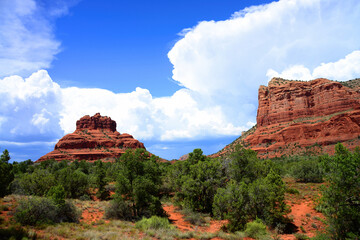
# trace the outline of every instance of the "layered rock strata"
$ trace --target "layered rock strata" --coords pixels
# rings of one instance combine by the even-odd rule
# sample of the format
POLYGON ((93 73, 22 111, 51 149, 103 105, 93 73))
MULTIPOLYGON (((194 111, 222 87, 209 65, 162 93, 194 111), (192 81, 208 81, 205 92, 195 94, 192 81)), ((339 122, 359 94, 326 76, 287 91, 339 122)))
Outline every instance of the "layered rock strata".
MULTIPOLYGON (((353 80, 345 82, 337 82, 321 78, 306 82, 302 81, 292 81, 279 78, 274 78, 268 84, 268 86, 260 86, 258 96, 259 104, 257 114, 257 124, 250 132, 236 140, 235 144, 240 143, 258 152, 259 157, 278 157, 283 155, 294 154, 305 150, 319 152, 333 153, 335 144, 341 142, 348 147, 352 149, 359 145, 360 131, 360 79, 353 80)), ((229 151, 234 144, 232 144, 214 156, 222 155, 229 151)))
POLYGON ((53 151, 41 157, 37 162, 53 159, 58 161, 65 160, 83 160, 94 161, 99 159, 111 161, 120 156, 128 149, 144 148, 145 150, 144 144, 135 139, 131 135, 126 133, 120 134, 116 129, 116 122, 109 117, 102 116, 98 113, 91 117, 87 115, 76 122, 76 128, 75 132, 66 135, 58 141, 53 151))

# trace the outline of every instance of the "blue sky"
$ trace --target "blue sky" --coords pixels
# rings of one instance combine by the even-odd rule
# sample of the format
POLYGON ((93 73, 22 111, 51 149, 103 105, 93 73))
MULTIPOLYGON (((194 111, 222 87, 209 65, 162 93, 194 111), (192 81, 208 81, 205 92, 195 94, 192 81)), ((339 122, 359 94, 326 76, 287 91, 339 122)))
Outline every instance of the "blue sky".
POLYGON ((99 112, 116 120, 118 132, 126 132, 143 142, 149 151, 167 159, 178 158, 196 148, 202 148, 207 155, 216 152, 239 136, 241 132, 253 126, 256 120, 258 86, 266 84, 271 77, 278 76, 290 79, 308 80, 320 77, 343 81, 360 76, 360 29, 356 23, 360 21, 360 3, 356 0, 335 1, 329 0, 232 1, 228 0, 166 1, 122 1, 108 0, 104 3, 93 0, 2 0, 0 4, 0 150, 8 149, 13 160, 20 161, 28 159, 36 160, 41 156, 52 150, 58 139, 75 130, 75 121, 85 114, 92 115, 99 112))
POLYGON ((137 87, 149 89, 153 96, 158 97, 170 95, 181 88, 172 79, 172 65, 169 61, 167 54, 176 42, 181 38, 178 34, 184 29, 194 27, 199 21, 220 20, 227 20, 234 12, 252 4, 261 3, 270 1, 199 0, 195 1, 188 0, 184 1, 127 1, 107 0, 105 4, 99 4, 99 1, 91 0, 83 0, 70 9, 70 13, 56 21, 56 29, 55 34, 62 44, 62 50, 56 57, 48 71, 52 78, 63 86, 98 87, 118 92, 131 92, 137 87))

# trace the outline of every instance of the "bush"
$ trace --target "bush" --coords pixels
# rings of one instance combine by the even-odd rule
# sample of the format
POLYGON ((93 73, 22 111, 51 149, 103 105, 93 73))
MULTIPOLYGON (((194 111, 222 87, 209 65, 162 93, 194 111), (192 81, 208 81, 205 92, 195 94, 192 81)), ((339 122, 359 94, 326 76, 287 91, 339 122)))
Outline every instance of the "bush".
POLYGON ((14 193, 28 195, 45 196, 45 194, 49 191, 51 187, 55 186, 55 176, 47 170, 43 169, 35 169, 35 171, 31 173, 26 173, 22 175, 18 178, 16 178, 12 184, 12 188, 14 193))
POLYGON ((249 238, 250 237, 253 238, 258 239, 266 235, 267 235, 266 225, 259 219, 255 219, 257 220, 250 222, 246 224, 245 228, 245 232, 249 238))
POLYGON ((35 197, 30 197, 26 200, 21 200, 18 206, 15 210, 14 216, 16 221, 22 224, 27 225, 52 224, 55 223, 57 219, 57 208, 54 202, 49 199, 45 198, 35 197))
POLYGON ((135 226, 137 226, 135 227, 144 231, 145 230, 152 229, 156 230, 161 229, 172 229, 174 228, 169 222, 167 218, 164 218, 156 216, 152 216, 151 218, 142 218, 142 220, 138 221, 135 226))
POLYGON ((56 205, 54 201, 50 199, 46 198, 34 197, 30 197, 20 201, 18 206, 15 210, 14 216, 16 221, 22 224, 27 225, 52 224, 62 222, 79 222, 79 214, 75 206, 71 202, 66 202, 62 205, 56 205))
POLYGON ((57 211, 57 217, 56 222, 73 222, 78 223, 81 214, 73 203, 69 201, 66 201, 64 205, 58 206, 57 211))
POLYGON ((7 240, 9 239, 14 240, 12 239, 20 240, 33 239, 33 240, 37 239, 37 237, 36 233, 29 234, 23 227, 16 227, 12 226, 8 228, 0 229, 0 239, 3 240, 7 240))
POLYGON ((318 232, 316 236, 310 239, 315 240, 331 240, 331 238, 328 233, 324 233, 318 232))
POLYGON ((300 194, 300 193, 297 189, 293 188, 286 188, 286 193, 293 194, 300 194))
POLYGON ((65 191, 62 185, 58 185, 51 188, 50 189, 47 194, 47 197, 51 198, 54 202, 56 205, 60 205, 61 206, 65 204, 65 191))
POLYGON ((189 158, 182 164, 177 165, 179 169, 173 169, 177 172, 179 179, 174 179, 177 191, 176 196, 177 201, 182 203, 185 206, 189 208, 193 211, 198 211, 211 214, 213 205, 214 197, 218 188, 225 186, 225 177, 222 168, 221 162, 217 159, 213 159, 206 157, 200 149, 196 149, 191 153, 189 154, 189 158))
POLYGON ((323 182, 323 172, 319 164, 319 160, 310 159, 308 160, 303 160, 295 164, 292 169, 292 176, 299 182, 309 182, 318 183, 323 182))
POLYGON ((307 235, 300 233, 295 233, 294 235, 297 240, 305 240, 310 239, 307 235))
POLYGON ((121 198, 116 198, 111 201, 109 206, 105 209, 105 218, 110 219, 116 219, 127 220, 129 221, 133 219, 133 215, 132 214, 131 209, 128 203, 126 202, 121 198))
POLYGON ((128 150, 121 156, 119 164, 120 165, 119 174, 117 179, 116 192, 116 198, 120 199, 123 198, 124 203, 118 202, 114 204, 126 205, 128 209, 125 213, 130 209, 134 219, 140 219, 142 216, 149 217, 153 215, 163 216, 165 213, 161 205, 160 198, 161 174, 158 161, 158 157, 149 155, 149 153, 144 150, 139 148, 134 151, 128 150))
POLYGON ((238 183, 232 180, 228 184, 226 188, 220 188, 214 198, 213 213, 216 217, 229 220, 228 229, 233 232, 233 231, 242 230, 247 222, 252 219, 259 218, 269 225, 275 227, 276 225, 285 221, 284 217, 282 217, 288 213, 288 208, 284 201, 285 186, 281 179, 282 178, 271 170, 265 178, 260 178, 249 184, 242 182, 238 183))
POLYGON ((89 184, 89 180, 87 175, 86 174, 79 170, 74 170, 70 167, 65 167, 67 168, 62 169, 57 172, 57 177, 59 180, 59 184, 61 184, 64 188, 66 195, 67 198, 78 198, 88 193, 89 184))
POLYGON ((189 222, 194 225, 201 226, 205 224, 206 222, 204 218, 205 216, 206 215, 198 212, 195 212, 190 209, 184 209, 181 211, 184 216, 185 216, 184 220, 189 222))

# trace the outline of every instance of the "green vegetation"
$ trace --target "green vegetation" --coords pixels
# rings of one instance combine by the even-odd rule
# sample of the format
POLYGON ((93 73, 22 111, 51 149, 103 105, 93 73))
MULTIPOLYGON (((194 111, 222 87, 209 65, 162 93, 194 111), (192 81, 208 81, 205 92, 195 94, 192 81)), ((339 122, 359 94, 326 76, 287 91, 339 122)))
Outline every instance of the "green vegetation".
POLYGON ((209 158, 199 149, 195 149, 186 161, 178 161, 173 164, 160 162, 158 157, 152 156, 143 149, 128 150, 113 163, 98 161, 92 163, 84 161, 47 161, 36 164, 29 160, 19 163, 9 163, 10 156, 6 149, 0 157, 0 188, 2 197, 11 193, 21 194, 11 201, 2 199, 1 211, 12 212, 14 221, 5 221, 6 217, 0 219, 1 235, 13 237, 17 228, 21 237, 36 238, 30 231, 32 225, 53 231, 55 235, 48 238, 76 238, 81 239, 98 238, 108 230, 107 236, 116 239, 117 232, 131 232, 134 240, 142 233, 147 238, 172 239, 183 239, 188 238, 207 239, 217 237, 225 239, 240 239, 247 236, 257 239, 270 239, 269 231, 278 233, 291 231, 291 219, 285 218, 290 209, 285 203, 285 195, 292 205, 302 199, 318 200, 317 208, 324 213, 329 228, 324 232, 324 220, 319 218, 308 212, 295 237, 299 239, 309 239, 304 233, 306 229, 320 232, 314 239, 359 239, 360 213, 360 149, 350 153, 343 145, 337 144, 335 156, 316 156, 309 150, 306 154, 289 156, 268 160, 259 159, 254 151, 238 146, 233 148, 230 155, 219 158, 209 158), (183 233, 173 228, 167 219, 160 200, 178 206, 186 221, 200 229, 206 227, 212 219, 228 220, 228 224, 221 231, 214 233, 202 233, 195 230, 183 233), (73 201, 83 210, 91 214, 100 210, 105 212, 104 218, 113 219, 109 222, 99 218, 91 224, 79 223, 80 214, 73 201), (100 201, 96 209, 88 206, 95 194, 100 201), (324 185, 320 199, 318 192, 320 185, 324 185), (126 221, 136 222, 136 228, 132 225, 126 221), (97 230, 91 229, 92 225, 98 226, 97 230), (110 191, 115 191, 115 195, 110 196, 110 191), (25 227, 20 227, 14 224, 20 224, 25 227))
POLYGON ((102 200, 106 200, 109 199, 110 195, 110 193, 105 187, 107 183, 105 180, 106 175, 105 170, 103 166, 103 162, 99 160, 95 163, 96 165, 96 186, 98 189, 96 195, 97 198, 102 200))
POLYGON ((297 240, 305 240, 310 239, 307 235, 300 233, 295 233, 294 236, 295 236, 297 240))
POLYGON ((176 198, 179 203, 194 211, 198 211, 206 213, 212 213, 212 208, 213 200, 216 193, 217 189, 225 184, 225 177, 220 160, 215 159, 211 159, 203 155, 201 149, 195 149, 189 156, 188 160, 175 165, 173 172, 173 176, 178 176, 173 182, 174 189, 176 193, 176 198))
POLYGON ((70 202, 65 202, 61 204, 56 204, 53 200, 48 198, 34 197, 30 197, 20 201, 18 206, 15 210, 14 216, 16 221, 22 224, 26 225, 30 225, 51 224, 63 222, 78 222, 79 218, 79 215, 75 206, 70 202))
POLYGON ((311 182, 315 183, 319 182, 323 182, 323 171, 320 165, 320 163, 319 159, 310 158, 302 161, 300 161, 294 164, 291 170, 291 174, 297 181, 302 182, 311 182))
POLYGON ((177 204, 191 209, 193 211, 197 211, 210 214, 220 219, 228 219, 229 223, 227 227, 229 231, 244 230, 245 224, 257 218, 261 219, 271 226, 276 225, 277 223, 285 221, 283 216, 288 211, 284 201, 285 186, 271 161, 262 161, 257 158, 254 151, 239 147, 226 159, 215 159, 209 158, 203 155, 201 149, 195 149, 189 156, 188 160, 183 162, 177 162, 172 168, 171 174, 173 180, 172 185, 176 194, 175 200, 177 204))
POLYGON ((245 227, 245 232, 247 236, 256 239, 260 239, 265 237, 269 234, 268 233, 266 229, 266 225, 259 219, 254 220, 256 221, 248 222, 245 227))
POLYGON ((154 230, 161 229, 174 229, 174 226, 172 226, 167 218, 164 218, 156 216, 152 216, 151 218, 145 218, 143 217, 141 221, 136 222, 136 228, 143 230, 154 229, 154 230))
POLYGON ((341 144, 337 144, 335 148, 335 155, 332 157, 327 157, 323 164, 326 171, 326 179, 329 185, 323 189, 322 194, 323 195, 321 204, 322 206, 323 212, 327 218, 329 225, 329 232, 332 239, 358 239, 360 236, 360 158, 360 149, 358 149, 352 153, 341 144))
POLYGON ((14 175, 12 169, 13 168, 11 164, 9 163, 10 157, 8 150, 5 149, 0 157, 0 197, 2 197, 10 193, 9 184, 13 181, 14 177, 14 175))
POLYGON ((161 183, 161 174, 158 161, 158 157, 152 156, 150 157, 149 153, 142 149, 136 149, 135 151, 127 150, 121 157, 118 163, 119 165, 119 174, 117 179, 116 194, 116 199, 115 199, 107 212, 109 217, 120 217, 138 219, 144 216, 149 217, 156 215, 160 216, 164 215, 160 200, 160 194, 159 190, 161 183), (114 209, 115 205, 125 210, 115 214, 112 214, 110 208, 114 209), (124 209, 129 209, 131 214, 129 217, 129 211, 124 209))

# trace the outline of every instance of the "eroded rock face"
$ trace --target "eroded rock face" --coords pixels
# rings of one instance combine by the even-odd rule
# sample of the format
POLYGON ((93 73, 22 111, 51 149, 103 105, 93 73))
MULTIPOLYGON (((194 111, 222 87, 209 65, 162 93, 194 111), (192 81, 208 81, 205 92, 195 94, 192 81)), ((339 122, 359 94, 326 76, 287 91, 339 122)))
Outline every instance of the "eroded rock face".
MULTIPOLYGON (((359 91, 360 79, 344 82, 337 82, 321 78, 306 82, 300 81, 291 81, 278 78, 274 78, 269 82, 268 86, 260 86, 258 95, 259 103, 257 115, 257 126, 253 128, 251 133, 239 138, 235 143, 240 143, 258 152, 258 156, 263 158, 270 157, 278 157, 284 155, 294 154, 306 150, 332 154, 336 143, 341 142, 350 149, 353 149, 360 144, 360 95, 359 91)), ((230 150, 232 146, 229 146, 225 149, 214 156, 219 156, 230 150)))
POLYGON ((76 122, 76 128, 75 132, 65 135, 55 146, 55 150, 41 157, 37 162, 52 159, 59 161, 67 159, 68 160, 87 160, 92 161, 100 159, 107 160, 112 160, 117 157, 118 157, 128 149, 143 148, 145 149, 144 144, 135 139, 129 134, 125 133, 121 134, 116 131, 116 122, 109 117, 104 117, 98 113, 91 117, 87 115, 76 122))
POLYGON ((255 132, 244 139, 244 143, 264 157, 271 157, 280 156, 287 153, 294 153, 298 149, 306 147, 316 147, 320 149, 324 152, 332 153, 334 144, 341 142, 351 148, 359 145, 360 127, 360 93, 355 89, 345 86, 341 83, 324 79, 317 79, 307 82, 282 80, 284 79, 274 78, 269 82, 268 87, 261 86, 259 90, 259 104, 257 118, 257 126, 255 132))

